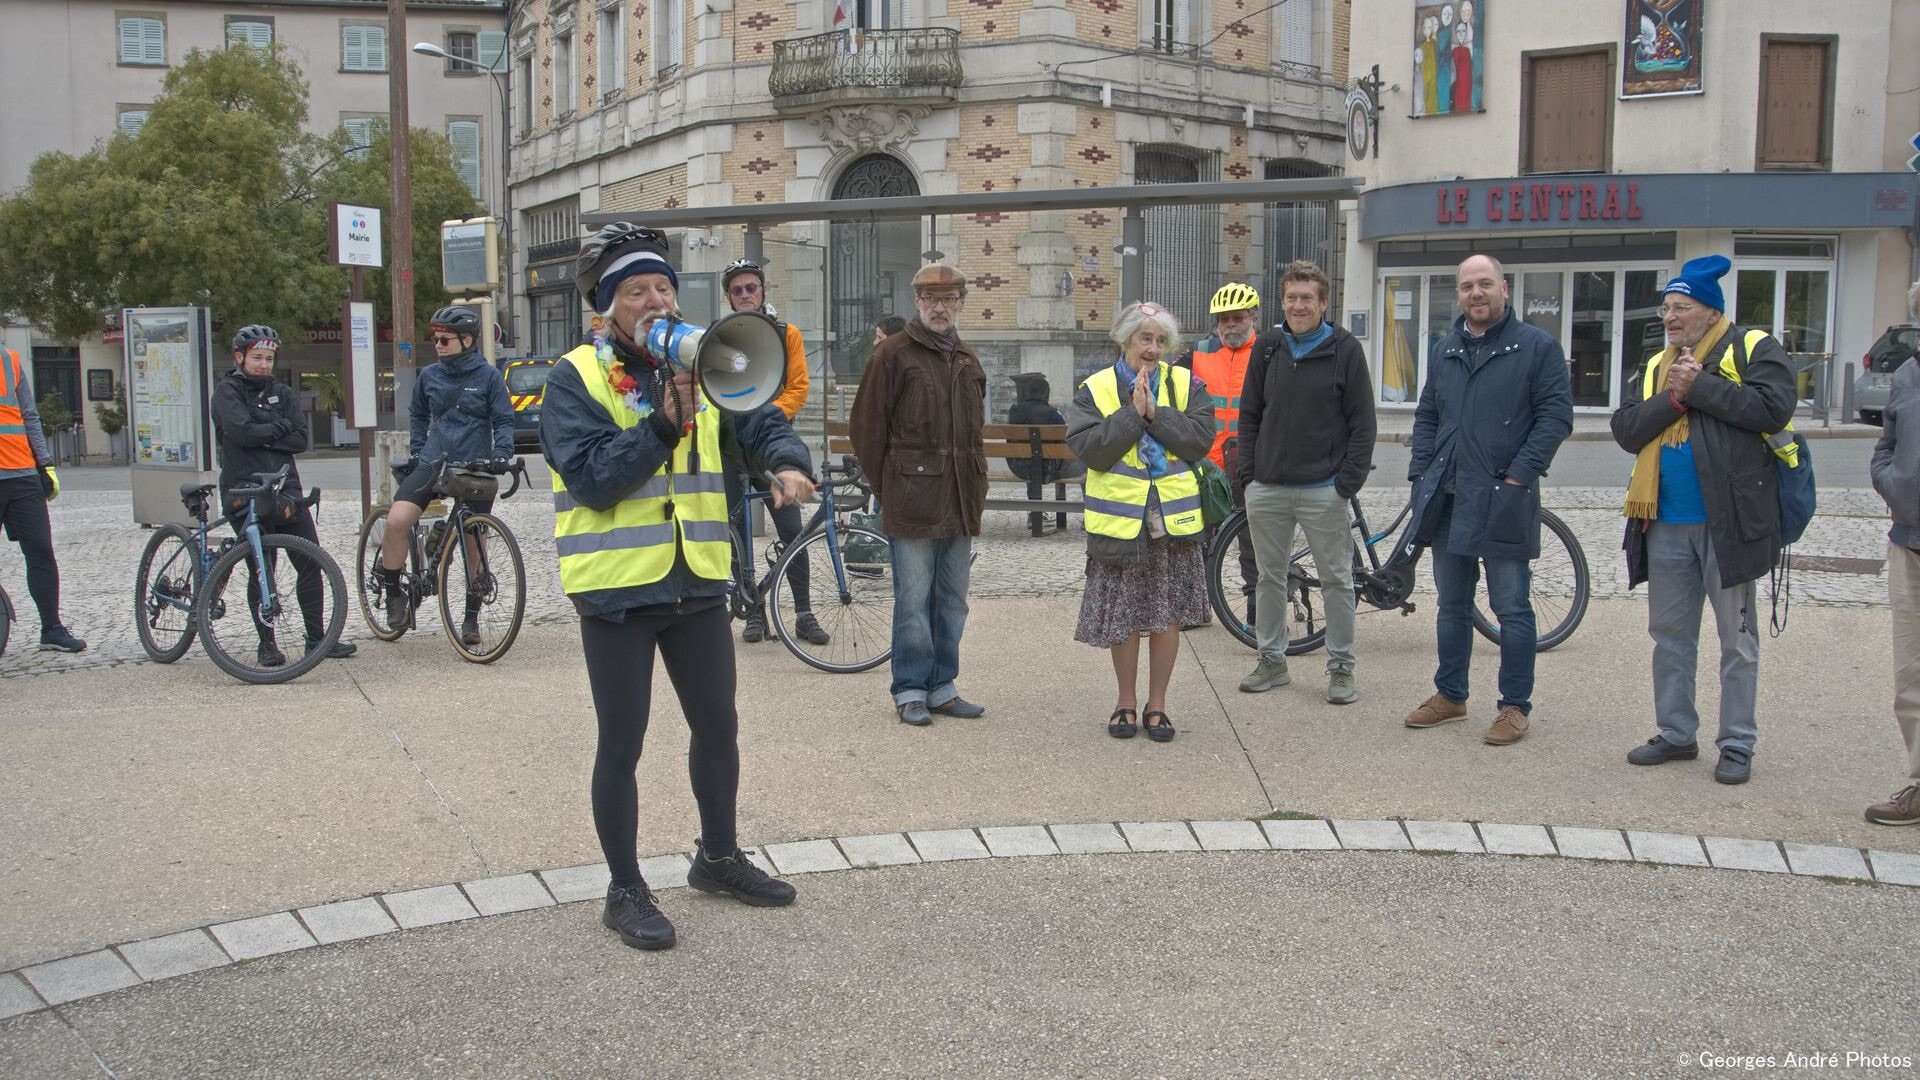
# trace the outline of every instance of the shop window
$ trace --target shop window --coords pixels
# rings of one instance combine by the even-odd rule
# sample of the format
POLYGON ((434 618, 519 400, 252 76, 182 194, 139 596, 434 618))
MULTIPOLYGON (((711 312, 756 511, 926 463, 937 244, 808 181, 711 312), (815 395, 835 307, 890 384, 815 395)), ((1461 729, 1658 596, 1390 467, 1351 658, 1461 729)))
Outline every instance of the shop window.
POLYGON ((1665 278, 1661 271, 1631 270, 1624 273, 1624 293, 1622 311, 1621 402, 1628 401, 1634 390, 1632 381, 1643 363, 1665 348, 1665 329, 1658 310, 1662 302, 1661 286, 1665 278))
POLYGON ((1382 328, 1384 340, 1380 364, 1380 397, 1383 402, 1409 404, 1417 402, 1420 390, 1419 374, 1420 354, 1425 351, 1421 338, 1421 297, 1422 278, 1418 275, 1389 275, 1382 279, 1382 328))
POLYGON ((1525 173, 1604 172, 1610 168, 1613 52, 1609 49, 1524 55, 1523 97, 1520 170, 1525 173))
POLYGON ((570 290, 542 293, 533 296, 534 316, 534 351, 535 355, 552 356, 562 355, 573 347, 578 319, 570 316, 577 308, 574 291, 570 290))
POLYGON ((1573 277, 1573 298, 1566 349, 1573 402, 1577 406, 1607 406, 1611 404, 1608 375, 1614 352, 1614 302, 1616 274, 1610 271, 1574 271, 1573 277))
POLYGON ((1833 82, 1832 39, 1779 38, 1763 34, 1760 74, 1757 169, 1816 170, 1831 168, 1831 125, 1833 82))

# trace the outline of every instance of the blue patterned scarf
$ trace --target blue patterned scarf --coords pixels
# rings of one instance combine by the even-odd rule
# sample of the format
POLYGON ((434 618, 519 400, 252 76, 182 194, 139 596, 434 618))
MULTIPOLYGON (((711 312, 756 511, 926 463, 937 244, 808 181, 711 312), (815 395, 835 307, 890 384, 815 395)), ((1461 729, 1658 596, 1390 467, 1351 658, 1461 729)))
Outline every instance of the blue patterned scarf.
MULTIPOLYGON (((1150 478, 1157 479, 1167 475, 1169 469, 1166 451, 1162 444, 1149 433, 1143 432, 1137 444, 1138 453, 1148 472, 1150 478)), ((1132 408, 1130 398, 1134 388, 1135 376, 1134 370, 1124 357, 1116 362, 1115 369, 1121 389, 1122 408, 1132 408)), ((1147 373, 1149 394, 1157 398, 1160 368, 1157 364, 1147 373)))

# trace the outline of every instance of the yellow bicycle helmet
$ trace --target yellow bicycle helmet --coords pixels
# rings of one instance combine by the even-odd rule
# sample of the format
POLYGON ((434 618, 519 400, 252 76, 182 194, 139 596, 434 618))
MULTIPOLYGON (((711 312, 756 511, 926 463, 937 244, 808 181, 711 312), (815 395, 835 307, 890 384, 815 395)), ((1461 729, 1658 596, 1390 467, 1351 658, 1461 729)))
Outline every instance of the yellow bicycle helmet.
POLYGON ((1210 315, 1217 315, 1228 312, 1258 308, 1260 304, 1259 294, 1249 285, 1237 282, 1229 282, 1214 293, 1210 305, 1210 315))

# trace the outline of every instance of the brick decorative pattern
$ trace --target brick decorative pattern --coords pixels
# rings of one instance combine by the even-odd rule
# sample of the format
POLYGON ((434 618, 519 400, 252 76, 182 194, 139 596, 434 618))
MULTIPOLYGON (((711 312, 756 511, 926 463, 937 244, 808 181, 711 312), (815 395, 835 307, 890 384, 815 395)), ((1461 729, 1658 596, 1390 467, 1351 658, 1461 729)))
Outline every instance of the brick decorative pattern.
MULTIPOLYGON (((1265 276, 1259 274, 1264 260, 1254 242, 1253 216, 1258 210, 1243 203, 1224 206, 1218 219, 1221 231, 1220 242, 1224 273, 1236 280, 1249 281, 1262 291, 1262 301, 1268 301, 1265 276)), ((1234 180, 1245 180, 1259 175, 1257 165, 1250 156, 1244 133, 1236 130, 1223 156, 1222 172, 1225 177, 1234 180)), ((1264 311, 1278 311, 1277 307, 1268 302, 1264 311)))
POLYGON ((957 23, 961 42, 968 44, 976 44, 984 41, 1012 40, 1018 36, 1019 14, 1032 8, 1032 0, 948 0, 948 17, 957 23))
POLYGON ((687 192, 687 165, 681 164, 606 185, 601 190, 601 209, 607 211, 674 209, 685 204, 687 192))
MULTIPOLYGON (((1077 329, 1099 333, 1108 331, 1119 304, 1117 257, 1113 250, 1120 240, 1122 212, 1116 208, 1091 208, 1067 215, 1064 226, 1073 255, 1070 270, 1074 282, 1072 298, 1077 329)), ((1122 148, 1113 135, 1116 128, 1113 113, 1096 108, 1078 108, 1073 135, 1068 137, 1065 159, 1070 165, 1076 186, 1111 186, 1119 183, 1122 148)), ((1133 19, 1134 5, 1129 1, 1122 5, 1127 20, 1133 19)))
POLYGON ((1076 36, 1111 47, 1122 48, 1131 47, 1138 36, 1140 0, 1067 0, 1067 8, 1074 15, 1076 36))
MULTIPOLYGON (((1014 329, 1015 306, 1011 298, 1023 294, 1027 274, 1014 263, 1018 239, 1027 228, 1027 214, 984 213, 953 219, 958 266, 968 277, 975 306, 970 306, 966 323, 985 329, 1014 329)), ((959 179, 958 189, 961 193, 1017 190, 1019 174, 1031 165, 1031 138, 1018 133, 1017 103, 1009 102, 986 106, 962 106, 958 136, 948 148, 949 160, 959 179)), ((1007 0, 996 10, 1002 23, 1013 19, 1007 9, 1026 6, 1027 0, 1007 0)), ((949 11, 962 9, 958 2, 949 11)))
POLYGON ((733 41, 733 57, 738 63, 771 64, 773 57, 773 43, 796 35, 794 20, 794 9, 790 4, 780 3, 752 7, 739 5, 726 17, 724 31, 733 41))
POLYGON ((1216 63, 1224 66, 1265 69, 1272 62, 1274 11, 1260 11, 1267 3, 1253 0, 1215 0, 1211 5, 1211 27, 1207 34, 1209 38, 1218 37, 1209 48, 1216 63))
POLYGON ((1332 15, 1332 75, 1341 86, 1347 85, 1349 77, 1351 14, 1352 0, 1335 0, 1332 15))
POLYGON ((733 149, 723 156, 722 176, 733 185, 733 202, 785 202, 785 181, 796 173, 795 154, 785 146, 782 123, 777 119, 740 125, 735 128, 733 149))

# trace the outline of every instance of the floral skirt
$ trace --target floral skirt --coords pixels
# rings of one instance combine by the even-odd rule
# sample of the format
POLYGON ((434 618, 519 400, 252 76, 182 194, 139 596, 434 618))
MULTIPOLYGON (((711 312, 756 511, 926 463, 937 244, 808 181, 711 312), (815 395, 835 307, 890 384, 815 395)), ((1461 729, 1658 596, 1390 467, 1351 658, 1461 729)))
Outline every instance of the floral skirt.
POLYGON ((1203 544, 1200 540, 1148 539, 1144 557, 1126 567, 1089 560, 1086 582, 1074 640, 1100 648, 1111 648, 1125 643, 1131 637, 1208 623, 1210 608, 1204 574, 1203 544))

